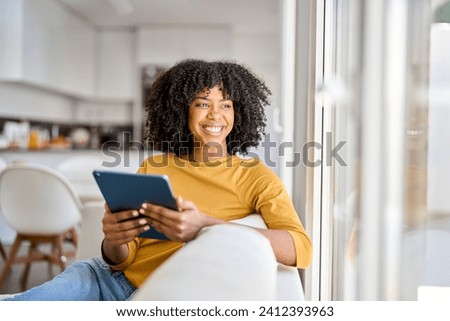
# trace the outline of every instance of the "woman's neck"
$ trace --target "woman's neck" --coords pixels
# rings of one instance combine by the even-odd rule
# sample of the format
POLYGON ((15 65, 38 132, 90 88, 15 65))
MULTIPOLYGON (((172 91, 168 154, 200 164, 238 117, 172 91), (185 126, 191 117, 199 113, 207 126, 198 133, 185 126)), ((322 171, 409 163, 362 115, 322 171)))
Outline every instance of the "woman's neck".
POLYGON ((186 158, 191 161, 200 162, 208 162, 227 157, 228 155, 226 147, 220 148, 214 147, 216 146, 211 146, 203 145, 202 147, 198 147, 193 149, 193 150, 190 154, 186 155, 186 158))

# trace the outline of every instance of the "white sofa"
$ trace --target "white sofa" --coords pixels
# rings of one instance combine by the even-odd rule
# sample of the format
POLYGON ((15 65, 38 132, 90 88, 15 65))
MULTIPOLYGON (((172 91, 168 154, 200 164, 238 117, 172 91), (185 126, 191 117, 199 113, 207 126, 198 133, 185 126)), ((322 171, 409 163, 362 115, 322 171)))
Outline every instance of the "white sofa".
MULTIPOLYGON (((248 226, 259 227, 266 227, 260 215, 255 214, 233 222, 237 224, 211 226, 202 230, 195 240, 188 243, 171 257, 157 269, 133 296, 131 300, 197 300, 201 301, 214 300, 304 300, 303 288, 297 269, 277 263, 269 241, 260 233, 248 226)), ((103 216, 104 208, 102 202, 85 203, 82 220, 79 245, 76 257, 82 259, 100 255, 100 246, 103 236, 101 229, 101 220, 103 216)))
POLYGON ((172 256, 151 275, 133 297, 133 300, 197 300, 201 301, 214 300, 220 301, 231 300, 250 300, 254 301, 271 300, 299 300, 303 298, 299 276, 295 268, 289 268, 277 263, 269 241, 257 231, 249 227, 235 224, 231 225, 218 225, 206 228, 201 231, 195 240, 188 243, 180 250, 172 256))

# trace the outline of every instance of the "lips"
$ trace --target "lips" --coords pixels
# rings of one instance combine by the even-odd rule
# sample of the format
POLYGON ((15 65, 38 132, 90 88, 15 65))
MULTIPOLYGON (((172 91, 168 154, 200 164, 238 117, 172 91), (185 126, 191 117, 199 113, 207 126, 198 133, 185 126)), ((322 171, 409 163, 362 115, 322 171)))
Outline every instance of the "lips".
POLYGON ((210 125, 203 125, 202 128, 209 133, 215 134, 219 133, 225 128, 224 126, 210 125))

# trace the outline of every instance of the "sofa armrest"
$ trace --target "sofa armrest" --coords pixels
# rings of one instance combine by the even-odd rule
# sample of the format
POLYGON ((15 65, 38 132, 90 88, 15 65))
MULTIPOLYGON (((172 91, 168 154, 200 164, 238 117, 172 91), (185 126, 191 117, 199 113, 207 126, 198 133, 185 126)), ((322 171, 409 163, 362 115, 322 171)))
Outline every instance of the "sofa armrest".
POLYGON ((133 300, 180 300, 184 301, 195 300, 203 301, 212 300, 220 301, 231 300, 255 300, 259 301, 276 299, 277 265, 274 254, 269 241, 261 234, 247 226, 231 225, 217 225, 206 228, 201 231, 195 240, 189 242, 166 261, 153 273, 133 296, 133 300))
POLYGON ((249 227, 267 228, 260 215, 254 214, 232 222, 237 224, 211 226, 201 231, 195 240, 188 243, 165 262, 151 275, 136 293, 132 300, 283 300, 304 300, 304 294, 297 268, 277 263, 269 241, 261 234, 249 227))

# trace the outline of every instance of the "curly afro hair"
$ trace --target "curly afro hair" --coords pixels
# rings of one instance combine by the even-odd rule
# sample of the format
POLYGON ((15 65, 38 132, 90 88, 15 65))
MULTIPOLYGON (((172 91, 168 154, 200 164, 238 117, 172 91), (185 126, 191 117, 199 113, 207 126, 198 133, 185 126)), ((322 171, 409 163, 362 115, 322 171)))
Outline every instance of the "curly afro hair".
POLYGON ((223 91, 223 95, 232 101, 235 115, 233 129, 227 137, 227 152, 231 155, 238 153, 243 155, 247 154, 249 148, 258 146, 260 140, 265 133, 266 119, 264 108, 269 104, 268 97, 271 93, 266 84, 244 66, 233 62, 221 61, 210 62, 196 59, 187 59, 178 63, 157 78, 151 88, 149 98, 146 104, 147 119, 146 124, 146 141, 151 149, 169 153, 173 153, 179 156, 191 153, 193 149, 193 144, 188 125, 189 106, 199 92, 219 85, 223 91))

